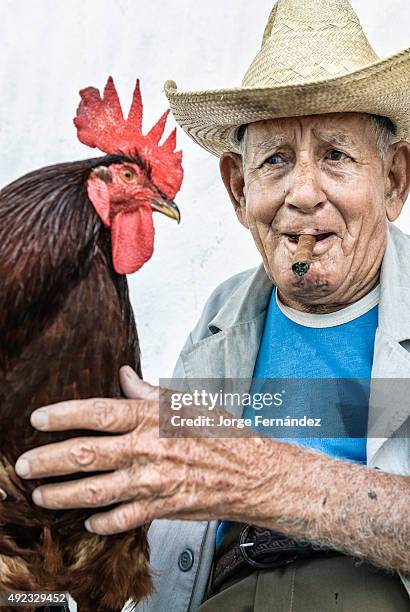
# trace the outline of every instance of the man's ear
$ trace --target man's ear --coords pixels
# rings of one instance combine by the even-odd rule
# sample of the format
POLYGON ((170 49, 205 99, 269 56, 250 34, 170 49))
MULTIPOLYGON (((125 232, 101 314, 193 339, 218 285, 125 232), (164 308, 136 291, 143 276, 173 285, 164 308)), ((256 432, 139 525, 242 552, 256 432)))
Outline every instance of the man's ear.
POLYGON ((386 187, 386 214, 389 221, 395 221, 398 217, 407 198, 410 190, 410 143, 406 141, 400 141, 390 146, 388 154, 388 171, 386 187))
POLYGON ((222 179, 227 190, 238 218, 241 223, 245 228, 249 229, 249 227, 246 216, 246 202, 244 192, 244 182, 242 156, 238 154, 230 152, 223 154, 220 160, 220 171, 222 179))

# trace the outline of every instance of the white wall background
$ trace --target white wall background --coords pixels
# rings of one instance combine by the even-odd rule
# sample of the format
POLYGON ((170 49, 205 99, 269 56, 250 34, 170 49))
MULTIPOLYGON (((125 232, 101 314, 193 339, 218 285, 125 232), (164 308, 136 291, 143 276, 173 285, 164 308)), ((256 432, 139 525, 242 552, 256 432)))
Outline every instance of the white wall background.
MULTIPOLYGON (((272 0, 208 0, 202 3, 195 0, 6 0, 0 0, 1 17, 0 24, 1 57, 0 66, 0 186, 4 185, 28 171, 52 163, 91 157, 99 153, 78 143, 72 120, 79 101, 78 89, 91 85, 102 89, 109 74, 114 77, 124 109, 127 113, 136 77, 140 77, 145 108, 145 126, 147 130, 168 105, 162 89, 165 80, 174 78, 180 91, 239 85, 246 68, 258 50, 272 0)), ((156 214, 156 249, 152 260, 129 280, 142 345, 144 376, 153 382, 170 375, 181 346, 200 313, 206 297, 217 284, 234 273, 257 264, 258 256, 251 238, 236 220, 218 175, 218 161, 179 132, 179 145, 184 151, 185 180, 177 200, 183 220, 180 226, 156 214)), ((407 0, 351 0, 377 53, 383 57, 409 46, 410 4, 407 0)), ((410 211, 404 210, 399 225, 410 234, 410 211)))

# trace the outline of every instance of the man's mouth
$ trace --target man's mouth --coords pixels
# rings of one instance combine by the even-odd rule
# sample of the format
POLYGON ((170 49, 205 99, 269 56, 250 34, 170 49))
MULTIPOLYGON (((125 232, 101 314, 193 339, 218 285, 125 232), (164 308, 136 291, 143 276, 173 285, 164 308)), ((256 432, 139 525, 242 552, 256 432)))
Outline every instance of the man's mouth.
POLYGON ((333 247, 338 238, 338 234, 333 231, 321 231, 317 229, 301 229, 296 232, 282 232, 282 236, 288 249, 293 256, 296 252, 300 235, 310 235, 315 236, 316 241, 314 242, 312 254, 314 258, 319 257, 333 247))
POLYGON ((297 243, 299 239, 299 236, 303 234, 315 235, 316 239, 316 243, 317 242, 324 240, 329 237, 336 234, 334 233, 336 232, 328 232, 320 233, 305 231, 307 232, 301 232, 297 234, 295 234, 285 233, 284 235, 288 237, 291 242, 297 243))

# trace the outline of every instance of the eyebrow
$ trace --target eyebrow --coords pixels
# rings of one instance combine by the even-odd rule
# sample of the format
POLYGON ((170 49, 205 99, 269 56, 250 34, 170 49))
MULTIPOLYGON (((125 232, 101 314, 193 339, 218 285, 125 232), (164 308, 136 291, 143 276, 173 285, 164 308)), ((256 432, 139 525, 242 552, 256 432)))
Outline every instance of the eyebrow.
POLYGON ((323 140, 334 146, 356 146, 356 142, 354 138, 342 131, 337 131, 337 132, 318 129, 314 128, 312 131, 316 138, 323 140))
POLYGON ((255 143, 252 148, 257 152, 262 151, 266 151, 283 144, 287 142, 287 138, 285 134, 279 134, 270 137, 263 141, 255 143))

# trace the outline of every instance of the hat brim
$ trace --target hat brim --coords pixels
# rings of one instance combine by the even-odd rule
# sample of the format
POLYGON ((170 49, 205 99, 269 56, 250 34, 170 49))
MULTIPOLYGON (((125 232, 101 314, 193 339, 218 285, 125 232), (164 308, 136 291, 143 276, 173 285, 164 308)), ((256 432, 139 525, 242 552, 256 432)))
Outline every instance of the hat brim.
POLYGON ((172 81, 165 82, 165 92, 177 123, 199 145, 218 157, 229 151, 239 152, 236 134, 238 126, 265 119, 342 112, 360 112, 385 116, 392 120, 397 130, 397 139, 410 141, 410 48, 344 75, 314 82, 302 82, 284 86, 256 88, 235 88, 190 92, 177 92, 176 84, 172 81))

